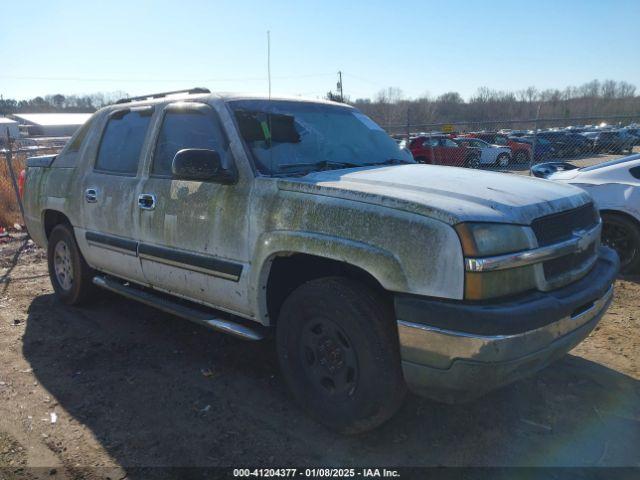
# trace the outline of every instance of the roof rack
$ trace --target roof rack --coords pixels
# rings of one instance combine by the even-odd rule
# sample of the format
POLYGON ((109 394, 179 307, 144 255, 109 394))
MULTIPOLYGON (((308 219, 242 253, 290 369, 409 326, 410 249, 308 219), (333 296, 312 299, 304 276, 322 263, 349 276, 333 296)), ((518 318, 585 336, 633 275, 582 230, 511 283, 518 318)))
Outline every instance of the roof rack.
POLYGON ((194 94, 207 93, 211 93, 209 89, 205 88, 197 87, 195 88, 163 92, 127 98, 123 98, 116 101, 116 104, 128 103, 134 101, 161 98, 169 95, 183 93, 194 94))

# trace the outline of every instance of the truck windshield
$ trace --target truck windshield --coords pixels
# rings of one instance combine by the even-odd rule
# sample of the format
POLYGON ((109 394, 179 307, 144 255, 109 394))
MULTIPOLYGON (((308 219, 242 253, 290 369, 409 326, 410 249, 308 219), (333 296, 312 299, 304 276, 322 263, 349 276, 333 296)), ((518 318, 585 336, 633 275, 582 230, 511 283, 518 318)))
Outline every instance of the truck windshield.
POLYGON ((264 175, 299 175, 319 170, 408 163, 415 163, 410 153, 403 149, 372 120, 357 110, 346 106, 297 101, 273 100, 240 100, 228 102, 235 115, 242 136, 251 150, 258 170, 264 175))

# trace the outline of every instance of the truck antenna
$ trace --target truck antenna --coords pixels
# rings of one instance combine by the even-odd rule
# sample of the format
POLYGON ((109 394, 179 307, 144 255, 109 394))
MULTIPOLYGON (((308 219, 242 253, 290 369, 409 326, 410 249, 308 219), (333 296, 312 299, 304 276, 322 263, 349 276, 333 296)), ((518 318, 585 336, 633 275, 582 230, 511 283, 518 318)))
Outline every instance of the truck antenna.
POLYGON ((271 31, 267 30, 267 62, 268 84, 268 93, 269 101, 271 98, 271 77, 270 56, 270 32, 271 31))

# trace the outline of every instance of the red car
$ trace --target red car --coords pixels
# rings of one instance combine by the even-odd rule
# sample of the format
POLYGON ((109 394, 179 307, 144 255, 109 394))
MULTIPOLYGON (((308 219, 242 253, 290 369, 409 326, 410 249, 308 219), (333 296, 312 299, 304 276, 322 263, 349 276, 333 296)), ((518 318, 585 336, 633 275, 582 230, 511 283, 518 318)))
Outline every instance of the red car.
POLYGON ((410 140, 409 149, 417 162, 422 163, 441 165, 464 167, 478 168, 480 164, 480 155, 481 153, 479 149, 460 145, 445 135, 421 135, 410 140))
POLYGON ((460 136, 467 136, 481 139, 493 145, 506 146, 511 147, 514 163, 527 163, 532 157, 532 146, 528 143, 515 141, 506 136, 506 135, 495 132, 479 132, 475 133, 470 133, 460 136))

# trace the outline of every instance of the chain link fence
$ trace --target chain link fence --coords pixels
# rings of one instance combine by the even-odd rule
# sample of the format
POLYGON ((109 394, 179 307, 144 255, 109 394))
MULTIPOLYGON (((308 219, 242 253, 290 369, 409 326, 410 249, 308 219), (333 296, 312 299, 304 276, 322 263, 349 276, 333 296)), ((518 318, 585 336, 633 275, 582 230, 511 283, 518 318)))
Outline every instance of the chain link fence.
POLYGON ((567 162, 580 167, 601 163, 623 155, 640 152, 640 115, 559 118, 541 118, 530 120, 475 121, 471 122, 463 121, 442 123, 382 125, 386 131, 412 153, 416 160, 425 163, 487 169, 529 174, 532 166, 544 162, 567 162))
POLYGON ((25 167, 27 158, 35 156, 57 154, 63 148, 67 138, 60 138, 51 139, 25 139, 15 140, 5 138, 0 145, 0 229, 12 228, 16 224, 21 225, 23 222, 16 188, 20 181, 20 173, 25 167))

